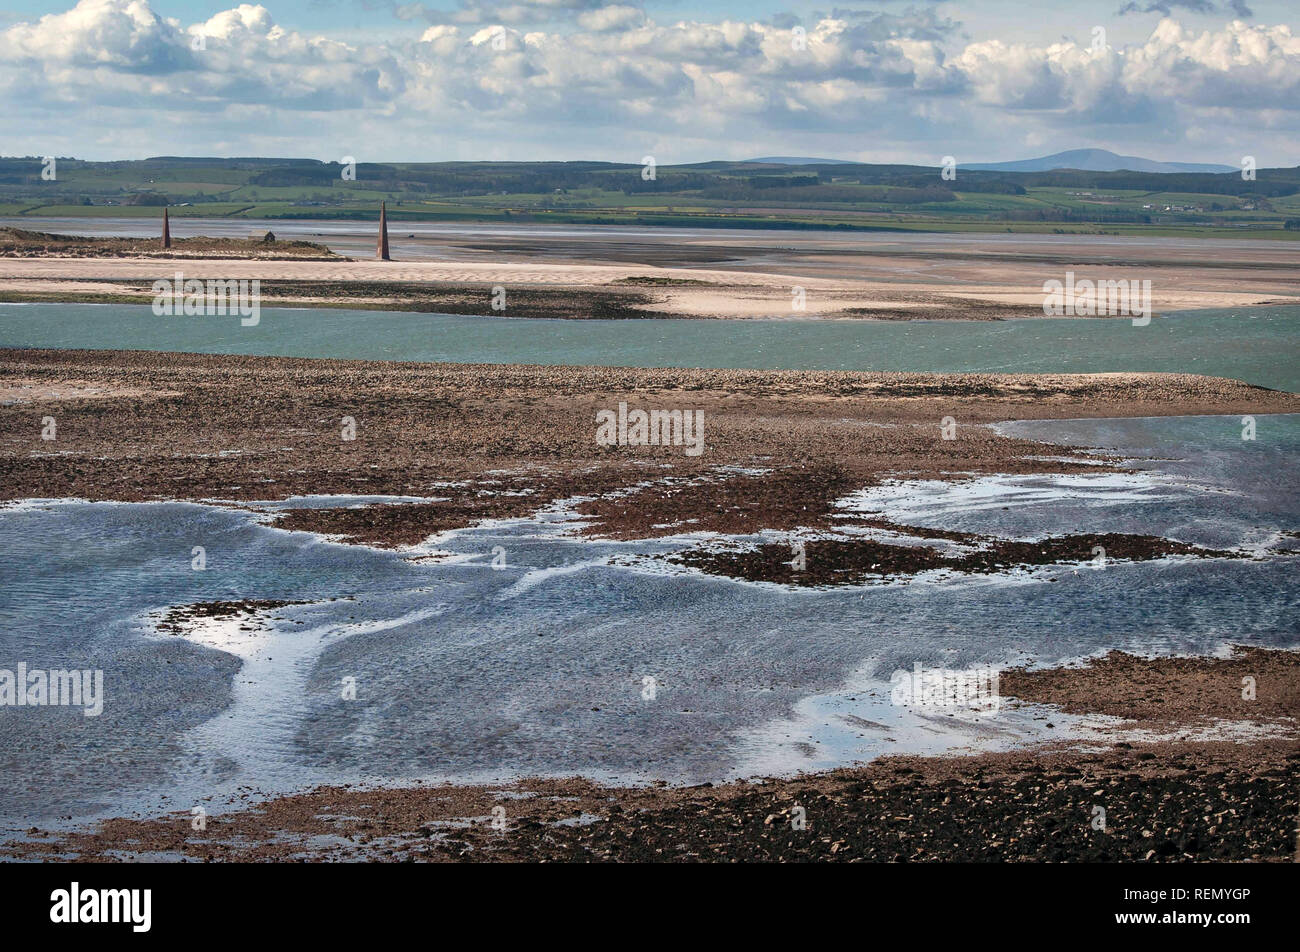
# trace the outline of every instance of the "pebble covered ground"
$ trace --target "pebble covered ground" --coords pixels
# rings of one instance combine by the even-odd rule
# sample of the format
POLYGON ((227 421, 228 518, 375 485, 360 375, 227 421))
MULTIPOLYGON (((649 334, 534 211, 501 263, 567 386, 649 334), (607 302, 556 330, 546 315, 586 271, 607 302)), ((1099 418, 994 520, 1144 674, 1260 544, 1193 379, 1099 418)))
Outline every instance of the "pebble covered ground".
POLYGON ((507 786, 431 786, 392 790, 326 788, 207 818, 206 830, 195 831, 189 811, 157 819, 111 819, 92 831, 67 834, 29 830, 23 842, 0 849, 0 856, 111 861, 158 857, 194 861, 469 861, 594 862, 770 861, 913 862, 1097 861, 1102 862, 1287 861, 1297 858, 1297 779, 1300 774, 1300 751, 1292 739, 1252 743, 1120 744, 1102 751, 1052 749, 952 758, 883 758, 865 767, 800 778, 690 787, 605 788, 583 780, 526 780, 507 786))
POLYGON ((400 495, 429 501, 356 509, 296 509, 282 516, 283 527, 326 532, 371 545, 401 545, 485 519, 529 515, 561 499, 592 497, 578 508, 593 536, 646 539, 689 530, 735 534, 843 524, 833 503, 845 495, 888 478, 957 479, 966 474, 1099 472, 1098 457, 1029 440, 1002 437, 983 424, 1005 420, 1297 411, 1300 397, 1223 379, 1176 374, 1034 375, 811 372, 428 364, 155 353, 13 349, 0 354, 0 499, 71 498, 131 501, 167 499, 249 501, 317 494, 400 495), (691 457, 682 446, 598 445, 595 416, 624 402, 631 408, 702 412, 703 453, 691 457), (57 440, 41 439, 48 415, 57 419, 57 440), (944 417, 955 420, 954 439, 942 439, 944 417), (349 440, 345 417, 356 423, 349 440))

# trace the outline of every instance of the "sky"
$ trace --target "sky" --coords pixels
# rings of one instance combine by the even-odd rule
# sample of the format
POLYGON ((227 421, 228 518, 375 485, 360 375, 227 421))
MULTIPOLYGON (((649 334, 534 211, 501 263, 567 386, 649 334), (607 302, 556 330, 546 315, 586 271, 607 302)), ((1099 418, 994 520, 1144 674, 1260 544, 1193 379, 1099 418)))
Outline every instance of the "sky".
POLYGON ((1262 167, 1300 165, 1300 4, 1290 0, 973 0, 957 2, 827 0, 267 0, 259 4, 181 0, 0 0, 0 155, 53 155, 104 160, 166 155, 279 156, 358 161, 536 160, 588 159, 665 164, 776 155, 933 165, 1018 159, 1078 148, 1099 148, 1168 161, 1238 164, 1248 154, 1262 167))

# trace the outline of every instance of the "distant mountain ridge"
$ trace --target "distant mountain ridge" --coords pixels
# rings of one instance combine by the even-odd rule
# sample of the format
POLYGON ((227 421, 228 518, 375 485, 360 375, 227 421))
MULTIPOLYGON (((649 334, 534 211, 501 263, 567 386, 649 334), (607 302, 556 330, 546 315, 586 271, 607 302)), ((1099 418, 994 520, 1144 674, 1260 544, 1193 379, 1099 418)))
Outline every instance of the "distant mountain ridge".
POLYGON ((845 165, 860 164, 849 160, 803 157, 781 157, 763 157, 743 160, 747 163, 797 165, 845 165))
POLYGON ((1104 172, 1120 170, 1153 173, 1210 173, 1215 174, 1241 171, 1237 166, 1197 163, 1163 162, 1135 156, 1126 156, 1099 149, 1077 149, 1038 158, 994 163, 959 163, 959 168, 977 171, 1034 172, 1067 169, 1104 172))
MULTIPOLYGON (((1037 158, 991 163, 959 163, 959 168, 974 171, 1039 172, 1065 169, 1100 172, 1128 171, 1163 174, 1188 173, 1220 174, 1240 171, 1236 166, 1201 163, 1163 162, 1136 156, 1127 156, 1100 149, 1077 149, 1037 158)), ((847 160, 807 157, 770 156, 750 159, 744 162, 754 164, 813 165, 849 165, 862 164, 847 160)))

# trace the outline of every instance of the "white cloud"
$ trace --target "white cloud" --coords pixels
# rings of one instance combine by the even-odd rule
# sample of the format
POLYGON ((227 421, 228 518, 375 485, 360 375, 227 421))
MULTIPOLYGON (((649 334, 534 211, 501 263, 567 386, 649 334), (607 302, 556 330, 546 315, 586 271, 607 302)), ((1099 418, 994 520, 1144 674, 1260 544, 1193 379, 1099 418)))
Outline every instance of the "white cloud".
POLYGON ((584 11, 578 14, 577 23, 581 28, 594 32, 603 32, 643 25, 647 19, 644 11, 637 7, 614 4, 584 11))
POLYGON ((203 154, 209 142, 242 142, 236 152, 308 130, 313 140, 363 136, 373 149, 415 158, 441 158, 458 148, 477 156, 495 149, 604 157, 639 151, 648 142, 713 143, 704 154, 723 155, 752 142, 769 152, 800 135, 810 151, 823 141, 844 153, 881 152, 928 161, 969 142, 987 142, 1004 152, 1008 133, 1034 143, 1068 132, 1070 145, 1097 144, 1103 130, 1124 124, 1169 143, 1209 148, 1204 128, 1263 135, 1292 148, 1300 136, 1300 41, 1288 27, 1233 23, 1195 33, 1166 17, 1143 42, 1093 53, 1085 41, 1035 45, 988 39, 958 42, 952 24, 929 13, 839 15, 808 24, 802 37, 790 25, 730 20, 656 23, 638 7, 568 0, 525 3, 529 16, 437 24, 382 42, 352 43, 283 29, 266 6, 243 4, 189 26, 156 15, 145 0, 82 0, 73 9, 0 31, 0 92, 15 108, 0 124, 7 141, 114 142, 134 124, 137 143, 173 142, 177 119, 194 128, 195 144, 163 151, 203 154), (511 27, 543 9, 574 14, 571 27, 522 33, 511 27), (205 37, 205 50, 190 49, 196 35, 205 37))
POLYGON ((154 13, 145 0, 83 0, 66 13, 42 16, 35 24, 20 23, 0 33, 0 62, 17 62, 77 65, 88 67, 103 65, 125 70, 164 69, 179 65, 185 61, 178 22, 165 20, 154 13))

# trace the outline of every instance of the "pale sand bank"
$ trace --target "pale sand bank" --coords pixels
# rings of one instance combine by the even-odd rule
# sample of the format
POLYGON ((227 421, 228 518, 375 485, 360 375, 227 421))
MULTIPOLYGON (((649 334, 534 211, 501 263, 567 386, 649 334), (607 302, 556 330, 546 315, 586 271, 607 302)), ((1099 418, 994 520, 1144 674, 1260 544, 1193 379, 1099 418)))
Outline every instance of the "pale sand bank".
MULTIPOLYGON (((597 292, 627 299, 630 310, 656 316, 700 318, 889 319, 985 319, 1042 316, 1044 280, 1062 280, 1070 263, 947 263, 936 275, 920 274, 907 258, 864 261, 861 278, 800 273, 796 262, 782 272, 642 265, 589 263, 422 261, 268 261, 213 259, 188 260, 29 258, 0 260, 0 293, 46 300, 72 300, 90 295, 130 298, 148 294, 153 280, 172 279, 177 272, 196 279, 257 279, 264 282, 310 282, 312 286, 299 292, 283 286, 265 294, 264 303, 326 303, 400 307, 414 284, 431 292, 489 293, 496 286, 558 295, 597 292), (365 293, 330 294, 324 283, 363 284, 365 293), (797 288, 803 288, 803 307, 796 306, 797 288), (384 295, 384 285, 394 285, 394 295, 384 295)), ((1076 277, 1151 280, 1151 309, 1156 312, 1300 302, 1294 278, 1270 269, 1204 269, 1181 265, 1173 267, 1079 267, 1076 277)))

